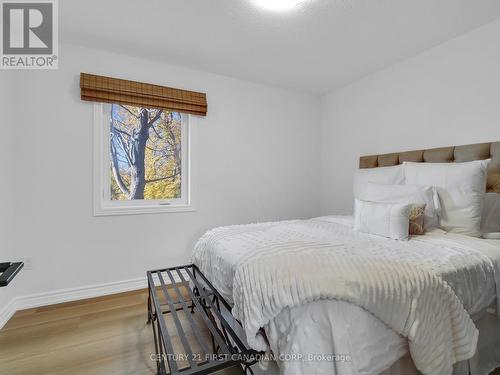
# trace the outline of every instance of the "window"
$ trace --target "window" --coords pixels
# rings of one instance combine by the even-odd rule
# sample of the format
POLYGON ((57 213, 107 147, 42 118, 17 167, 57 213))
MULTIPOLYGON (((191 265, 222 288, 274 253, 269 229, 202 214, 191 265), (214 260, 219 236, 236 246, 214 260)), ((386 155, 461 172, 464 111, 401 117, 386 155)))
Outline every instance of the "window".
POLYGON ((94 211, 95 215, 104 215, 184 211, 192 210, 190 203, 189 176, 189 131, 188 116, 178 112, 118 104, 95 104, 95 132, 96 154, 94 211))

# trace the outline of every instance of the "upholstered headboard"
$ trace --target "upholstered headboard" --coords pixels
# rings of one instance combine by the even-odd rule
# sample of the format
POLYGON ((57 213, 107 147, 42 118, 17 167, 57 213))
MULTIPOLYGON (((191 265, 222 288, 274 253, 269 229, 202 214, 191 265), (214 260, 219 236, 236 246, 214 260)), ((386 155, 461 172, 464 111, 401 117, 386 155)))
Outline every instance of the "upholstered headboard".
POLYGON ((492 158, 489 167, 487 185, 487 191, 500 193, 500 141, 495 142, 446 147, 423 150, 410 151, 386 154, 364 156, 360 157, 359 168, 372 168, 398 165, 405 161, 418 162, 462 162, 487 159, 492 158))

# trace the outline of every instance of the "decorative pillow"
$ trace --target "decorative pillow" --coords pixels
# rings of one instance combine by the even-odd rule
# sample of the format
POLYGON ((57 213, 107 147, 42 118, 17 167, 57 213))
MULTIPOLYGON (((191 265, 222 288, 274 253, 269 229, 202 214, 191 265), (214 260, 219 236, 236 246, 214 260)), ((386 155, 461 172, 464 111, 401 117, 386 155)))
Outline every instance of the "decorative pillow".
POLYGON ((365 196, 366 200, 376 202, 411 204, 409 203, 425 206, 424 229, 428 230, 439 226, 439 216, 441 208, 438 194, 436 188, 432 186, 410 185, 390 185, 384 184, 368 183, 365 190, 365 196))
POLYGON ((382 236, 398 240, 404 240, 408 239, 409 233, 409 216, 412 208, 412 204, 400 204, 384 203, 364 201, 356 199, 354 213, 354 230, 361 232, 382 236))
POLYGON ((407 184, 422 185, 431 185, 436 187, 441 201, 440 227, 448 231, 477 237, 481 235, 480 229, 481 217, 483 209, 483 201, 485 192, 488 161, 474 161, 459 163, 422 163, 404 162, 404 168, 405 180, 407 184))
POLYGON ((481 233, 487 233, 500 232, 500 193, 486 193, 484 199, 483 211, 481 223, 481 233))
POLYGON ((425 232, 424 222, 425 212, 425 205, 412 205, 409 215, 409 235, 423 235, 425 232))
POLYGON ((359 169, 354 173, 354 198, 363 200, 367 200, 365 196, 365 190, 368 183, 397 184, 404 184, 404 170, 402 165, 397 165, 397 166, 373 168, 359 169))

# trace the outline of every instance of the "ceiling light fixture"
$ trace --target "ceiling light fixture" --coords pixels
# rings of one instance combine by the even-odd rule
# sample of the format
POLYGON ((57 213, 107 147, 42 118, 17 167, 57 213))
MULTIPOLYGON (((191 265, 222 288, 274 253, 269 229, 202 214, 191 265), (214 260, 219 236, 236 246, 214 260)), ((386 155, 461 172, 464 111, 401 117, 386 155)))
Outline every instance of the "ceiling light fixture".
POLYGON ((253 0, 255 4, 259 6, 270 10, 279 11, 289 10, 294 8, 304 2, 306 0, 253 0))

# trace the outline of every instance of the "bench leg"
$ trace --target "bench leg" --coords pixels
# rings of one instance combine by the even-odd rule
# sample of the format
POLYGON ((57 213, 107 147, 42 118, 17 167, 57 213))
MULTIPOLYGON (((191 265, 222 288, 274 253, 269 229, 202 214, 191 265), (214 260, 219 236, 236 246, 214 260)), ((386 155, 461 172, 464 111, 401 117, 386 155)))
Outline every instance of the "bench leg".
POLYGON ((152 320, 152 312, 151 299, 151 295, 149 291, 148 292, 148 312, 147 323, 148 325, 151 324, 152 320))
POLYGON ((247 375, 254 375, 253 369, 252 369, 250 365, 241 364, 241 368, 244 374, 247 375))

